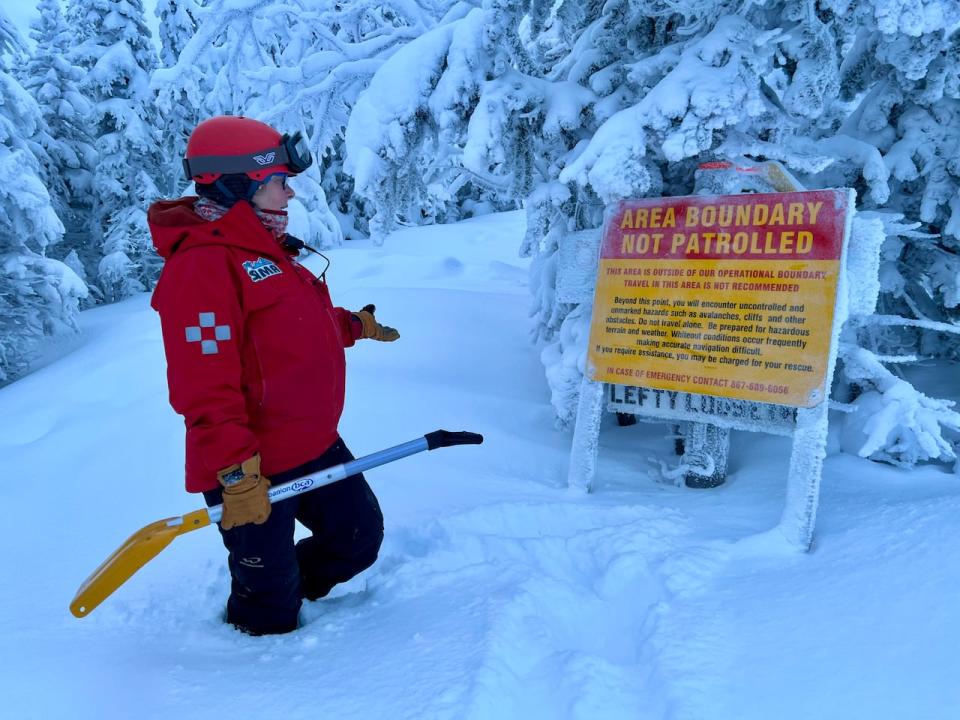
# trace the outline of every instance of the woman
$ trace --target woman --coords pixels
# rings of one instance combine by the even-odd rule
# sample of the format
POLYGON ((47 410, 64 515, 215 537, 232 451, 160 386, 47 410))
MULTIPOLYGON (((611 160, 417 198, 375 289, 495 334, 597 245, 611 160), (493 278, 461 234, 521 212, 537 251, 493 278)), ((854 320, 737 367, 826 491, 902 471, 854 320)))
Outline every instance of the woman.
POLYGON ((309 167, 312 158, 298 146, 299 136, 282 135, 266 124, 244 117, 221 116, 200 123, 189 138, 184 167, 199 196, 155 203, 147 214, 154 245, 166 262, 151 302, 161 319, 171 405, 184 418, 186 429, 186 489, 204 494, 207 505, 224 504, 220 529, 233 581, 225 620, 251 635, 294 631, 302 598, 315 600, 374 563, 383 537, 383 519, 377 500, 361 474, 271 506, 267 494, 270 485, 354 459, 337 432, 345 388, 345 349, 361 337, 393 342, 400 334, 376 322, 371 305, 354 314, 333 305, 323 276, 317 278, 294 259, 304 243, 286 234, 287 204, 294 194, 288 180, 309 167), (308 528, 313 535, 294 544, 295 519, 308 528))

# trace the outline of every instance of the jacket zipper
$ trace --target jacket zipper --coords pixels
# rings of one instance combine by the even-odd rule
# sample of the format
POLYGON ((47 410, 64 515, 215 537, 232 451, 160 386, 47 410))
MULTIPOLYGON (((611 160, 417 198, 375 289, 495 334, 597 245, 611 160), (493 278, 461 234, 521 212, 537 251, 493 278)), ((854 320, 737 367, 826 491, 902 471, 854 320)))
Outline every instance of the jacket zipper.
POLYGON ((317 276, 313 281, 309 281, 303 276, 298 268, 299 264, 292 258, 288 256, 287 259, 293 267, 294 272, 303 284, 308 285, 313 301, 318 304, 322 315, 327 316, 328 328, 333 331, 333 341, 342 342, 339 329, 336 325, 329 308, 325 307, 318 297, 319 292, 315 286, 323 280, 317 276))

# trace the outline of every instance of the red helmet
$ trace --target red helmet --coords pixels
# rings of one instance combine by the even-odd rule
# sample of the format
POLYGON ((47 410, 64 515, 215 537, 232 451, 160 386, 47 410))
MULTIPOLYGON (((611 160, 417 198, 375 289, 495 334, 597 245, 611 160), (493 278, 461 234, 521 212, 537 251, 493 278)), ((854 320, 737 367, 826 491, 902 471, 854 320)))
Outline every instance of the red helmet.
POLYGON ((281 172, 294 175, 304 171, 312 164, 311 154, 303 146, 301 133, 282 135, 265 123, 241 116, 218 116, 202 122, 193 131, 188 141, 183 165, 186 178, 202 184, 214 183, 223 174, 245 174, 253 180, 262 181, 271 174, 281 172))

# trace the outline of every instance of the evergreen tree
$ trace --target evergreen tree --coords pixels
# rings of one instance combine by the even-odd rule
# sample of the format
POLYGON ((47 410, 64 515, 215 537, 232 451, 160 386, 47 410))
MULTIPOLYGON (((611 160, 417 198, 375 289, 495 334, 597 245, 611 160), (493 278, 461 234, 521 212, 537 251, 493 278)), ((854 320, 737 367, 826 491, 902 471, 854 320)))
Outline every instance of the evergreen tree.
POLYGON ((8 381, 25 371, 45 336, 77 328, 78 299, 86 295, 86 288, 76 274, 63 263, 44 257, 46 248, 59 240, 63 233, 63 227, 52 206, 50 196, 41 180, 39 163, 31 151, 27 138, 35 137, 43 122, 39 107, 13 76, 11 67, 24 61, 24 46, 19 34, 4 13, 0 9, 0 209, 0 364, 0 382, 8 381))
POLYGON ((95 142, 98 158, 92 183, 93 201, 91 236, 102 247, 102 256, 97 269, 97 278, 106 299, 115 300, 149 288, 158 276, 162 262, 153 249, 146 222, 146 207, 159 196, 155 179, 159 174, 159 135, 149 89, 149 75, 157 65, 156 52, 144 20, 142 0, 77 0, 76 7, 80 25, 92 28, 92 34, 72 52, 75 59, 89 68, 82 82, 82 88, 91 101, 95 142))
POLYGON ((34 52, 23 68, 24 87, 39 104, 43 121, 37 134, 32 139, 35 154, 41 162, 42 178, 52 197, 55 209, 66 227, 66 238, 58 245, 58 253, 64 255, 75 250, 91 262, 88 244, 92 173, 96 157, 87 128, 89 120, 90 104, 78 90, 83 70, 70 64, 68 56, 73 34, 66 24, 58 0, 40 0, 37 6, 40 16, 32 25, 32 37, 36 43, 34 52))
POLYGON ((357 97, 367 85, 375 70, 399 48, 430 29, 454 2, 421 1, 370 3, 366 0, 347 0, 335 3, 317 3, 302 1, 254 3, 240 7, 228 0, 213 0, 202 12, 199 30, 183 49, 175 67, 157 72, 155 85, 165 106, 181 93, 204 98, 203 115, 244 114, 265 121, 286 132, 302 131, 318 163, 296 180, 297 197, 290 209, 292 231, 324 246, 338 244, 344 236, 360 234, 365 228, 365 201, 353 192, 352 179, 343 169, 343 134, 357 97), (210 83, 209 90, 201 89, 201 83, 210 83))
POLYGON ((859 190, 863 218, 873 224, 882 249, 873 304, 860 310, 844 330, 842 341, 843 374, 850 384, 859 410, 845 421, 850 451, 905 466, 929 459, 953 459, 956 455, 940 428, 959 429, 960 417, 947 402, 920 393, 911 382, 910 365, 920 360, 960 357, 956 335, 960 332, 960 116, 960 6, 956 3, 898 3, 867 0, 856 4, 832 3, 820 19, 843 27, 846 52, 838 72, 839 97, 835 135, 823 141, 836 159, 817 179, 822 183, 851 185, 859 190))
MULTIPOLYGON (((161 120, 161 161, 160 190, 165 197, 177 197, 187 182, 183 176, 182 163, 188 138, 194 127, 203 119, 200 109, 203 101, 202 88, 202 77, 195 77, 196 82, 183 84, 171 83, 163 77, 163 71, 157 71, 151 82, 155 90, 158 116, 161 120), (161 86, 165 91, 156 92, 161 86)), ((197 30, 201 9, 195 0, 160 0, 155 7, 155 13, 159 20, 160 52, 160 61, 162 68, 174 68, 187 43, 197 30)))
POLYGON ((14 71, 23 88, 29 92, 41 108, 41 120, 34 135, 28 139, 32 153, 39 162, 41 179, 48 190, 54 208, 62 222, 66 220, 69 207, 68 190, 60 167, 67 167, 65 160, 77 160, 65 157, 69 150, 62 143, 48 121, 48 103, 56 104, 61 94, 62 81, 56 75, 65 68, 58 66, 56 58, 62 55, 63 48, 55 47, 56 37, 64 38, 61 34, 65 27, 58 2, 43 0, 36 6, 41 16, 31 22, 31 36, 37 44, 34 50, 24 64, 18 66, 14 71))
MULTIPOLYGON (((377 219, 371 220, 371 210, 366 193, 357 191, 354 173, 349 168, 348 125, 354 114, 363 115, 364 111, 356 107, 360 97, 370 84, 375 71, 435 27, 467 14, 470 4, 448 0, 416 0, 412 2, 369 3, 362 0, 349 0, 345 2, 328 4, 316 14, 316 28, 329 28, 329 32, 320 32, 310 50, 310 63, 332 68, 328 74, 310 77, 307 87, 297 93, 283 110, 295 110, 297 101, 303 103, 308 115, 316 154, 322 159, 321 173, 324 190, 345 238, 370 234, 378 240, 381 235, 377 219)), ((457 186, 444 184, 444 180, 424 167, 425 173, 417 176, 412 172, 399 182, 411 181, 419 187, 431 186, 432 192, 420 192, 421 203, 408 205, 402 220, 414 224, 455 219, 459 216, 443 215, 444 204, 434 199, 448 192, 458 194, 457 186)), ((386 93, 376 92, 385 103, 393 91, 392 86, 386 93)), ((443 158, 433 158, 437 165, 443 165, 443 158)), ((428 132, 423 139, 430 143, 428 132)))
POLYGON ((401 179, 421 173, 439 156, 469 173, 498 197, 525 204, 529 224, 521 252, 535 256, 531 266, 537 333, 560 424, 573 420, 583 368, 591 306, 562 303, 556 296, 557 254, 562 244, 576 242, 578 231, 600 228, 604 207, 620 198, 691 194, 698 163, 713 159, 779 160, 809 188, 847 186, 857 189, 862 218, 850 246, 854 254, 884 238, 878 293, 882 316, 866 303, 848 325, 840 352, 848 382, 856 385, 848 396, 865 391, 882 396, 876 412, 859 415, 878 419, 861 453, 908 465, 923 459, 954 457, 941 429, 960 425, 960 417, 944 403, 920 394, 898 368, 912 359, 957 353, 955 314, 960 303, 956 242, 960 226, 957 165, 958 28, 960 3, 876 0, 781 1, 745 5, 735 0, 484 0, 483 8, 416 42, 428 72, 402 71, 399 53, 385 62, 358 103, 347 134, 349 167, 384 231, 425 193, 439 203, 463 200, 401 179))
MULTIPOLYGON (((66 18, 67 24, 72 30, 74 39, 73 46, 81 45, 93 35, 96 15, 91 15, 88 11, 88 0, 66 0, 66 18)), ((88 68, 91 63, 91 58, 78 58, 88 68)))
MULTIPOLYGON (((198 29, 181 49, 176 64, 156 72, 153 83, 159 108, 172 109, 184 98, 198 106, 201 118, 224 114, 249 116, 271 123, 283 132, 307 131, 302 112, 278 118, 273 112, 283 97, 278 83, 272 80, 276 73, 295 73, 301 77, 300 64, 306 38, 312 37, 309 19, 305 18, 306 10, 301 2, 253 4, 240 8, 228 0, 212 0, 198 15, 198 29)), ((327 206, 316 165, 297 179, 297 196, 290 207, 291 231, 311 242, 329 246, 339 240, 339 229, 327 206)))
MULTIPOLYGON (((379 243, 398 223, 447 222, 473 213, 481 206, 504 210, 515 206, 522 193, 515 184, 524 182, 520 176, 500 177, 490 170, 496 159, 484 157, 477 163, 470 162, 483 155, 465 147, 473 104, 487 76, 493 73, 495 43, 485 35, 483 25, 487 18, 481 10, 462 7, 450 12, 437 27, 423 34, 392 54, 378 70, 367 90, 356 100, 345 135, 346 157, 345 170, 354 178, 356 192, 368 202, 373 212, 369 227, 372 238, 379 243)), ((514 126, 507 120, 497 128, 504 133, 525 132, 521 122, 514 126)), ((507 141, 502 147, 505 153, 515 148, 507 141)), ((519 150, 525 156, 526 146, 519 150)))

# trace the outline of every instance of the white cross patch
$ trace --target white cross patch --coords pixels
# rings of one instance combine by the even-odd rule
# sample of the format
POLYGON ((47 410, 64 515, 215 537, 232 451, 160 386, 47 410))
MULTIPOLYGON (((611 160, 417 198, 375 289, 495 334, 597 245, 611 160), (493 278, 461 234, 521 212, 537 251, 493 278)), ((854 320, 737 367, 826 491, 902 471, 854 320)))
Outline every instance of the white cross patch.
POLYGON ((198 314, 199 320, 198 326, 189 326, 185 328, 187 342, 200 342, 202 355, 219 353, 218 341, 227 341, 231 339, 231 329, 229 325, 216 325, 215 312, 202 312, 198 314), (213 339, 204 339, 204 328, 213 328, 213 339))

